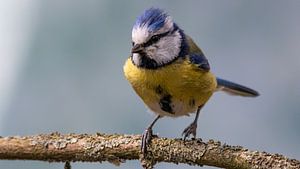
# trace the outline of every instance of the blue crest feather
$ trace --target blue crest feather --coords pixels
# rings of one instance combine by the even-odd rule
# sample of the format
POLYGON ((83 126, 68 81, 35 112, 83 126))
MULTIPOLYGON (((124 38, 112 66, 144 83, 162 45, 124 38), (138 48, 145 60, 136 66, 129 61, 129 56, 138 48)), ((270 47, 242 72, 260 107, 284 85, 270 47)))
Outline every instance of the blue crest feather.
POLYGON ((165 12, 162 10, 158 8, 150 8, 146 10, 145 10, 143 14, 138 17, 135 23, 134 27, 148 26, 146 27, 148 27, 150 31, 155 31, 163 27, 164 23, 166 19, 169 15, 165 12))

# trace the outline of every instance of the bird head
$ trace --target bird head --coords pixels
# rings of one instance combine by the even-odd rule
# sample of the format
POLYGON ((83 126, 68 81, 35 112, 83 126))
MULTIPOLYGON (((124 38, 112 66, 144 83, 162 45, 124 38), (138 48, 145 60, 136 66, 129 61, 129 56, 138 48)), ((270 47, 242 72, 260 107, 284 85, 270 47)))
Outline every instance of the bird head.
POLYGON ((171 17, 167 13, 160 9, 156 8, 151 8, 146 10, 145 10, 143 14, 138 17, 133 27, 132 32, 132 44, 131 57, 132 61, 136 66, 150 69, 154 69, 165 65, 170 63, 178 58, 178 57, 185 56, 187 48, 187 46, 184 33, 173 21, 171 17))

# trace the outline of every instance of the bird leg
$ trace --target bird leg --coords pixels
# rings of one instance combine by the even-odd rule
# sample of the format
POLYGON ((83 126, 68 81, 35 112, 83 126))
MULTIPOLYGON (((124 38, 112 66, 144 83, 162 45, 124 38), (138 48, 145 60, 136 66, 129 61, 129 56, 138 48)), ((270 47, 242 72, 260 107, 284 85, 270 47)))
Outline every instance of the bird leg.
POLYGON ((196 137, 197 127, 197 123, 200 112, 200 111, 203 106, 199 106, 196 113, 196 116, 193 122, 186 128, 184 130, 182 133, 183 138, 184 142, 188 136, 189 137, 192 134, 194 136, 194 140, 196 137))
POLYGON ((159 114, 148 127, 144 132, 142 135, 142 139, 141 150, 144 155, 147 151, 147 145, 150 143, 153 136, 152 126, 153 128, 153 126, 160 117, 161 119, 161 117, 159 114))

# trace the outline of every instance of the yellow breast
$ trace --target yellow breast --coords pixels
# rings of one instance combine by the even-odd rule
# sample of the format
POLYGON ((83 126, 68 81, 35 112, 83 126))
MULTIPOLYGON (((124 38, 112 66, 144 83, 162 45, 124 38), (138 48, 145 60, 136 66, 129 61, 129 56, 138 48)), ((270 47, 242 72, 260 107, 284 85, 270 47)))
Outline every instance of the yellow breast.
POLYGON ((129 57, 124 66, 124 70, 125 76, 136 92, 142 99, 147 106, 154 112, 163 116, 172 116, 174 117, 188 114, 193 112, 200 106, 206 103, 215 90, 217 85, 215 76, 210 72, 203 71, 195 65, 191 64, 188 59, 181 60, 179 59, 171 64, 162 67, 157 69, 149 69, 139 68, 133 64, 129 57))

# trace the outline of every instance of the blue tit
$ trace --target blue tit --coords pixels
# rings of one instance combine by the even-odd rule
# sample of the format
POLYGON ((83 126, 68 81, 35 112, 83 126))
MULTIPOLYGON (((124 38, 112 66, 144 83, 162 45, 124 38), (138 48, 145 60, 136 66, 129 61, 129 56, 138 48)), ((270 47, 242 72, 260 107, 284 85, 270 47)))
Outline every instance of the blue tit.
POLYGON ((124 73, 126 78, 130 83, 135 91, 141 98, 149 109, 157 115, 154 120, 145 131, 142 136, 142 143, 141 150, 144 154, 147 150, 147 144, 151 141, 152 135, 152 128, 156 121, 161 118, 166 116, 173 117, 185 116, 190 114, 196 112, 195 119, 188 127, 184 129, 182 133, 184 140, 191 135, 196 136, 197 122, 201 109, 212 95, 215 91, 223 91, 233 95, 251 97, 255 97, 259 95, 257 91, 241 85, 222 79, 216 77, 210 70, 209 62, 199 47, 194 42, 172 19, 165 11, 155 8, 151 8, 144 11, 144 13, 137 18, 132 30, 132 44, 131 55, 126 61, 124 68, 124 73))

